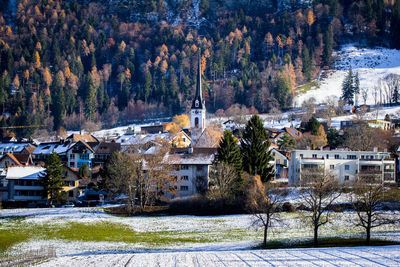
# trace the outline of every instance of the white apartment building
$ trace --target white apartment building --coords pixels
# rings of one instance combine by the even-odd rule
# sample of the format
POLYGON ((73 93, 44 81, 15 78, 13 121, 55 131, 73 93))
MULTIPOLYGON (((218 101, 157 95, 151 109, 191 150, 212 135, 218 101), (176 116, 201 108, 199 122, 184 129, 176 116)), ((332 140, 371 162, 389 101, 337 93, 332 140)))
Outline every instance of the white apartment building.
POLYGON ((301 180, 302 172, 316 170, 332 173, 337 180, 342 184, 348 182, 355 181, 359 176, 364 174, 368 175, 375 174, 382 178, 384 183, 393 183, 396 181, 395 172, 395 160, 390 157, 390 152, 366 151, 322 150, 292 150, 289 165, 289 185, 297 185, 301 180))

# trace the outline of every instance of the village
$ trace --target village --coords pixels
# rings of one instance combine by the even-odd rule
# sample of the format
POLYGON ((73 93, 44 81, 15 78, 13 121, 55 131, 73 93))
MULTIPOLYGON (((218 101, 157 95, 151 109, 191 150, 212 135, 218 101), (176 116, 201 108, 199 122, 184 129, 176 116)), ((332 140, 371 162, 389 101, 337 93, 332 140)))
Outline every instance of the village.
MULTIPOLYGON (((173 122, 140 127, 118 136, 97 137, 93 134, 83 132, 71 134, 65 138, 50 142, 21 141, 14 138, 3 138, 0 148, 1 157, 0 162, 0 199, 5 207, 47 207, 49 203, 40 180, 46 175, 46 159, 55 152, 61 160, 64 183, 62 187, 63 199, 55 203, 64 207, 78 205, 85 206, 105 204, 105 202, 126 199, 126 194, 113 195, 98 186, 105 179, 103 167, 112 154, 118 152, 155 157, 164 146, 167 150, 159 164, 164 166, 169 165, 168 175, 174 177, 174 194, 164 192, 169 199, 193 197, 206 192, 209 187, 211 173, 221 141, 224 137, 224 130, 232 133, 238 146, 245 126, 232 119, 225 120, 221 123, 208 123, 206 116, 206 109, 203 97, 200 72, 198 75, 196 92, 191 108, 190 118, 186 115, 176 116, 173 122)), ((400 142, 394 130, 396 123, 388 119, 363 120, 359 118, 341 121, 339 130, 332 127, 324 120, 320 123, 313 115, 324 107, 314 107, 308 122, 301 122, 296 129, 291 121, 292 127, 273 128, 265 127, 269 141, 268 153, 272 156, 269 162, 272 169, 272 182, 285 187, 294 187, 300 185, 303 173, 312 170, 322 170, 331 174, 341 184, 355 182, 361 175, 373 172, 382 183, 394 186, 398 184, 397 174, 399 169, 397 148, 400 142), (379 148, 375 143, 368 144, 373 149, 352 149, 346 144, 340 144, 335 147, 327 142, 327 134, 333 133, 328 138, 340 139, 345 129, 370 129, 377 130, 387 139, 381 140, 379 148), (390 143, 382 147, 383 142, 390 143)), ((356 107, 349 107, 349 113, 369 108, 367 105, 356 107)))

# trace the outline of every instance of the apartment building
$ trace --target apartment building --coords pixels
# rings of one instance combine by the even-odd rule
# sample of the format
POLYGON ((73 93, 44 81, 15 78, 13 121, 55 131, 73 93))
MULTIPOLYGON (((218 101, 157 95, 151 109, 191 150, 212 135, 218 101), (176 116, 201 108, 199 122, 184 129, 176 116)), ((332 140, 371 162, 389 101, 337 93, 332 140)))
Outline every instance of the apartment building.
POLYGON ((396 179, 395 174, 395 159, 391 158, 389 152, 367 151, 324 150, 292 150, 289 165, 289 185, 298 185, 302 178, 302 174, 306 171, 311 171, 330 172, 341 184, 354 181, 359 177, 363 175, 377 175, 386 183, 395 183, 396 179))

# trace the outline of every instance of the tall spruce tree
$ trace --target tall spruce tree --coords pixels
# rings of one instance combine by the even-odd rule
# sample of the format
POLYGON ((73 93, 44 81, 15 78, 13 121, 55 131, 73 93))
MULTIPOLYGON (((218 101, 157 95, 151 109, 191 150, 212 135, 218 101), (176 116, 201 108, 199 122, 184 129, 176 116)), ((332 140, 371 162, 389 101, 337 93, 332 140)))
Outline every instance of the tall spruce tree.
POLYGON ((235 139, 235 138, 230 130, 225 130, 224 135, 220 142, 217 150, 217 154, 215 159, 215 163, 224 163, 230 165, 234 168, 237 173, 237 181, 238 189, 242 188, 243 183, 242 174, 242 160, 240 148, 235 139))
POLYGON ((324 67, 325 66, 329 66, 331 63, 332 51, 333 41, 333 37, 332 26, 329 26, 327 30, 324 35, 324 46, 322 58, 324 67))
POLYGON ((353 73, 351 68, 350 68, 342 84, 342 97, 341 97, 347 104, 352 105, 354 104, 354 100, 353 102, 354 96, 354 92, 353 77, 353 73))
POLYGON ((243 161, 243 167, 244 171, 254 175, 256 174, 260 175, 262 181, 265 182, 269 181, 274 175, 273 168, 269 163, 273 158, 270 151, 268 151, 270 144, 267 133, 263 125, 259 116, 253 115, 246 125, 241 142, 241 149, 243 161))
POLYGON ((360 85, 359 74, 360 73, 356 72, 353 79, 353 88, 355 100, 355 104, 358 105, 358 96, 360 93, 360 85))
POLYGON ((45 165, 46 169, 46 175, 42 176, 40 181, 40 185, 44 187, 44 197, 48 198, 48 205, 53 205, 53 203, 61 198, 61 193, 62 187, 64 182, 63 177, 62 163, 60 157, 54 151, 48 158, 45 165))

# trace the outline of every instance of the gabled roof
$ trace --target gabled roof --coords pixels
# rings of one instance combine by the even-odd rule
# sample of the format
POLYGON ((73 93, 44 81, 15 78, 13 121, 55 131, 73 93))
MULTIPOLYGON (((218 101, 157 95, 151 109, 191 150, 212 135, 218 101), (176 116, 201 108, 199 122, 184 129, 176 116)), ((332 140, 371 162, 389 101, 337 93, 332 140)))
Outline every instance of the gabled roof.
POLYGON ((70 148, 66 151, 68 151, 74 147, 80 144, 84 146, 84 147, 88 149, 93 153, 95 152, 94 150, 89 144, 82 140, 78 141, 78 142, 71 145, 70 148))
POLYGON ((285 127, 284 130, 284 132, 288 134, 291 137, 295 139, 301 138, 302 137, 302 133, 296 129, 295 128, 285 127))
POLYGON ((72 134, 65 139, 70 140, 72 140, 74 142, 82 141, 89 142, 93 142, 97 143, 100 141, 97 138, 90 134, 81 134, 76 133, 72 134))
POLYGON ((219 131, 214 130, 207 128, 202 132, 202 133, 196 142, 196 143, 193 144, 193 147, 202 148, 215 148, 219 146, 219 143, 222 137, 223 137, 223 133, 219 131))
POLYGON ((23 149, 25 150, 30 154, 32 154, 36 148, 35 146, 29 147, 31 146, 27 146, 23 149))
POLYGON ((15 153, 13 155, 20 163, 24 165, 28 165, 32 164, 32 159, 31 154, 15 153))
POLYGON ((0 153, 14 152, 18 153, 22 152, 24 148, 33 146, 29 143, 25 142, 10 142, 6 143, 0 143, 0 153))
POLYGON ((11 159, 14 163, 13 165, 22 166, 21 162, 11 153, 8 153, 4 155, 1 159, 2 160, 6 158, 7 157, 11 159))

